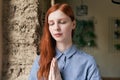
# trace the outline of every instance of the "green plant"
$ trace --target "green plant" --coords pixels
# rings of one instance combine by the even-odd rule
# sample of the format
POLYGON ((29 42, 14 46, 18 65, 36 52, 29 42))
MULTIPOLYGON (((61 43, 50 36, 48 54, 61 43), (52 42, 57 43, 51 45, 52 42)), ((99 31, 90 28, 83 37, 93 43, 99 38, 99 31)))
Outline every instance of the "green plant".
POLYGON ((118 50, 120 50, 120 44, 115 44, 114 47, 118 50))
POLYGON ((94 31, 94 22, 91 20, 76 20, 76 30, 75 28, 73 39, 74 43, 80 47, 84 47, 88 46, 92 47, 96 46, 95 39, 96 37, 94 31))

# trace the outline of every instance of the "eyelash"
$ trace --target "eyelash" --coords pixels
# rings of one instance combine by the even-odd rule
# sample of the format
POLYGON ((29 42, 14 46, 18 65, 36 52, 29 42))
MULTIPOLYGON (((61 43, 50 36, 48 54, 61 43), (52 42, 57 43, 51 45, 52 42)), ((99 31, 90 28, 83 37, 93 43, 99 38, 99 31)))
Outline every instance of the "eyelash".
POLYGON ((59 21, 60 24, 65 24, 67 22, 65 21, 59 21))
POLYGON ((55 24, 54 23, 48 23, 50 27, 51 26, 55 24))
MULTIPOLYGON (((65 24, 67 22, 65 21, 59 21, 58 24, 65 24)), ((51 26, 54 25, 54 22, 50 22, 52 23, 48 23, 50 27, 51 26)))

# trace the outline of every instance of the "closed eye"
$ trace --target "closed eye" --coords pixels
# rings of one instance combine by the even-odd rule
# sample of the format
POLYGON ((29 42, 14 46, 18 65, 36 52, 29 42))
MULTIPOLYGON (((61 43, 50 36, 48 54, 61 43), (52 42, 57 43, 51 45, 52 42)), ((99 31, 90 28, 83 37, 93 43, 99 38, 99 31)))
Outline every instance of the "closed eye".
POLYGON ((49 25, 50 26, 54 25, 54 22, 50 22, 48 23, 49 25))
POLYGON ((62 20, 58 22, 61 24, 65 24, 67 22, 62 20))

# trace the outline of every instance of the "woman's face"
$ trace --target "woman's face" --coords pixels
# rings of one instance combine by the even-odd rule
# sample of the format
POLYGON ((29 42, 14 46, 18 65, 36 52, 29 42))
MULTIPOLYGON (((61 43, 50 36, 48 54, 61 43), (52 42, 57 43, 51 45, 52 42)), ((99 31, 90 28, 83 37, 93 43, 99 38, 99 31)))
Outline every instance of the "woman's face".
POLYGON ((57 42, 65 42, 73 40, 72 39, 72 31, 75 27, 75 21, 72 21, 70 17, 65 14, 61 11, 59 10, 57 10, 49 14, 48 18, 49 30, 52 36, 56 41, 57 42))

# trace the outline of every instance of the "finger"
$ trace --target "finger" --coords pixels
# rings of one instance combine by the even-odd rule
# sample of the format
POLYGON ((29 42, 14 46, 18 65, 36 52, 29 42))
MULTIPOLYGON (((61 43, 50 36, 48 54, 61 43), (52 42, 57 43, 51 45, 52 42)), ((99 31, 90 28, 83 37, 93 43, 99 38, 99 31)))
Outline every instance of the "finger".
POLYGON ((50 80, 52 80, 51 72, 52 74, 51 70, 51 67, 53 66, 50 65, 49 77, 47 78, 50 80))
POLYGON ((48 76, 49 80, 52 80, 53 68, 52 70, 53 62, 51 61, 50 69, 49 74, 49 78, 48 76))
POLYGON ((57 60, 56 58, 53 58, 54 70, 55 78, 58 76, 59 72, 59 70, 57 60))
POLYGON ((58 68, 58 64, 56 58, 53 59, 55 72, 56 72, 56 71, 58 68))
POLYGON ((55 66, 54 59, 52 59, 51 66, 51 74, 52 80, 55 80, 55 66))
POLYGON ((55 57, 53 60, 54 66, 55 78, 55 80, 62 80, 60 72, 58 65, 57 59, 55 57))

